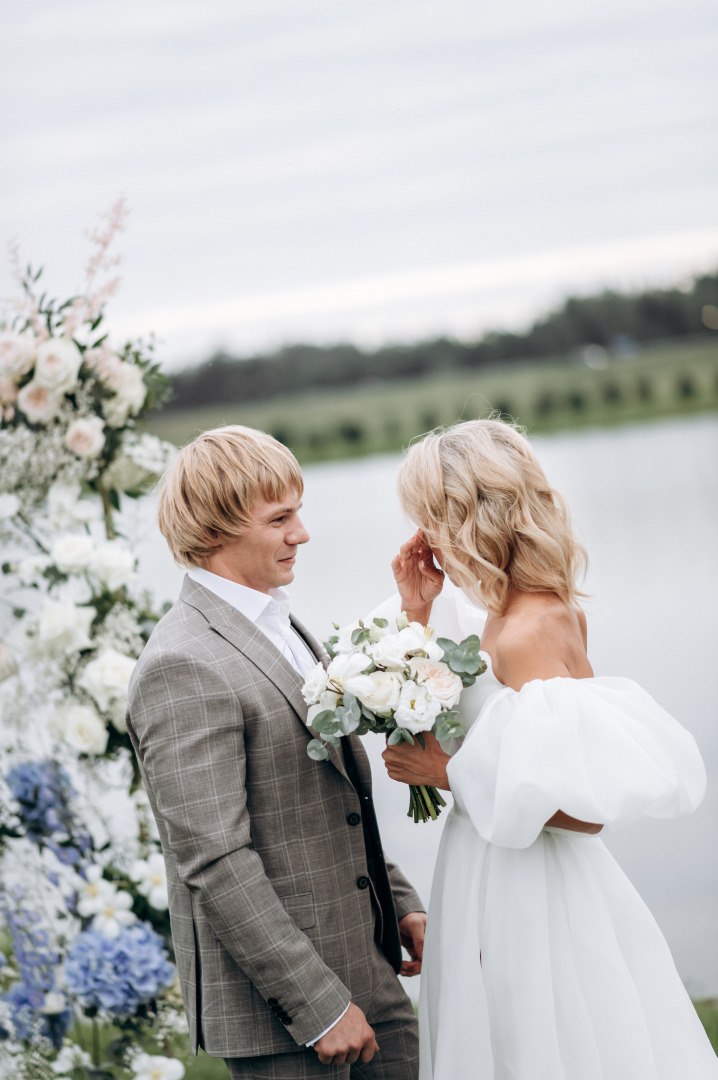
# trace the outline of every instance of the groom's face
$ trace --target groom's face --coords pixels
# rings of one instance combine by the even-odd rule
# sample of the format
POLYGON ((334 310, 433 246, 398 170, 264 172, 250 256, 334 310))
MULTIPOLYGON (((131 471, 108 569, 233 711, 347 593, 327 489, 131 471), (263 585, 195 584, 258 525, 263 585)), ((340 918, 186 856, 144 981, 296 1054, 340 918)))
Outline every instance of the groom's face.
POLYGON ((222 545, 206 564, 207 569, 261 592, 289 584, 294 579, 294 563, 298 547, 310 539, 299 516, 301 504, 296 492, 288 492, 280 502, 268 502, 260 497, 250 511, 250 521, 237 540, 222 545))

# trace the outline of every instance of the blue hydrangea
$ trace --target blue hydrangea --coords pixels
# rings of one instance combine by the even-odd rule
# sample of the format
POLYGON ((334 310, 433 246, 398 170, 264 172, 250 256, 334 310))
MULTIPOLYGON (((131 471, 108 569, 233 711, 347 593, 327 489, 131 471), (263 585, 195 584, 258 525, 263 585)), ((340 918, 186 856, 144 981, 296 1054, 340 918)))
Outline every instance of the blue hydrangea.
POLYGON ((68 1008, 58 1013, 46 1014, 41 1011, 45 1001, 45 993, 21 981, 14 984, 11 988, 0 1000, 10 1007, 12 1029, 8 1030, 0 1024, 0 1039, 12 1038, 18 1041, 34 1041, 37 1036, 50 1040, 55 1049, 60 1049, 65 1035, 71 1026, 73 1018, 72 1010, 68 1008))
POLYGON ((148 923, 139 922, 122 929, 116 938, 109 938, 90 928, 76 937, 68 953, 65 966, 66 983, 70 991, 84 1007, 95 1007, 113 1016, 125 1018, 134 1014, 140 1005, 153 999, 174 979, 175 969, 168 959, 163 940, 148 923))
POLYGON ((21 814, 26 826, 28 836, 34 839, 58 833, 70 834, 72 819, 69 804, 75 792, 67 772, 57 762, 46 760, 19 764, 9 771, 5 778, 13 796, 20 806, 21 814))
POLYGON ((47 845, 56 855, 61 862, 67 865, 76 865, 91 846, 90 837, 86 834, 76 835, 71 807, 72 800, 76 794, 68 774, 57 762, 50 760, 20 763, 8 772, 5 779, 15 800, 18 804, 28 838, 37 843, 47 845))

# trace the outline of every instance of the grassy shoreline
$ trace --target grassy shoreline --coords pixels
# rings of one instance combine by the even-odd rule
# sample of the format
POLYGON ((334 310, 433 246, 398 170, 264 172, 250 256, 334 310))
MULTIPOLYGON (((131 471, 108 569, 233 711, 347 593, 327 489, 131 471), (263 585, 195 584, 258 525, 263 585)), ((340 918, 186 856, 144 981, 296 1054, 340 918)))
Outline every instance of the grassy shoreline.
POLYGON ((473 372, 433 375, 409 380, 376 382, 341 390, 327 390, 251 403, 233 402, 203 408, 160 412, 148 424, 148 430, 181 446, 203 430, 234 422, 269 431, 292 448, 302 463, 398 451, 417 436, 438 425, 481 416, 494 409, 511 416, 533 433, 600 427, 718 411, 718 341, 686 340, 649 346, 631 360, 610 360, 604 368, 594 368, 570 359, 509 365, 473 372))

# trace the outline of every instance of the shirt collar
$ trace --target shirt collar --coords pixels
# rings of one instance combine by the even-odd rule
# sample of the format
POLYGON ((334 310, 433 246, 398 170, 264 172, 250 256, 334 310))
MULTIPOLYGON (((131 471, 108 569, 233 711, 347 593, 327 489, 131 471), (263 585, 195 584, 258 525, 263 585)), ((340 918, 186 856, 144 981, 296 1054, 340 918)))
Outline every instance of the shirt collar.
POLYGON ((258 591, 199 567, 193 567, 188 570, 188 576, 193 580, 227 602, 256 625, 263 615, 272 615, 276 604, 280 618, 289 618, 290 600, 288 593, 281 588, 273 589, 268 593, 258 591))

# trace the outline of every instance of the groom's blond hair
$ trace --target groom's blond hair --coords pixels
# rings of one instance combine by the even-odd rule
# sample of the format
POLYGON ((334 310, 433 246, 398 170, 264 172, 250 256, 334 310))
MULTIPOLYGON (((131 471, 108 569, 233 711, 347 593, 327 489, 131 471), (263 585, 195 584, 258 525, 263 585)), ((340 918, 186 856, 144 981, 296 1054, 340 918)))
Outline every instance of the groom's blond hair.
POLYGON ((258 498, 277 503, 291 493, 302 496, 303 481, 299 464, 291 451, 270 435, 258 430, 237 425, 230 425, 205 432, 183 448, 163 476, 159 486, 158 525, 176 562, 185 566, 202 566, 219 545, 236 540, 249 521, 252 509, 258 498))

